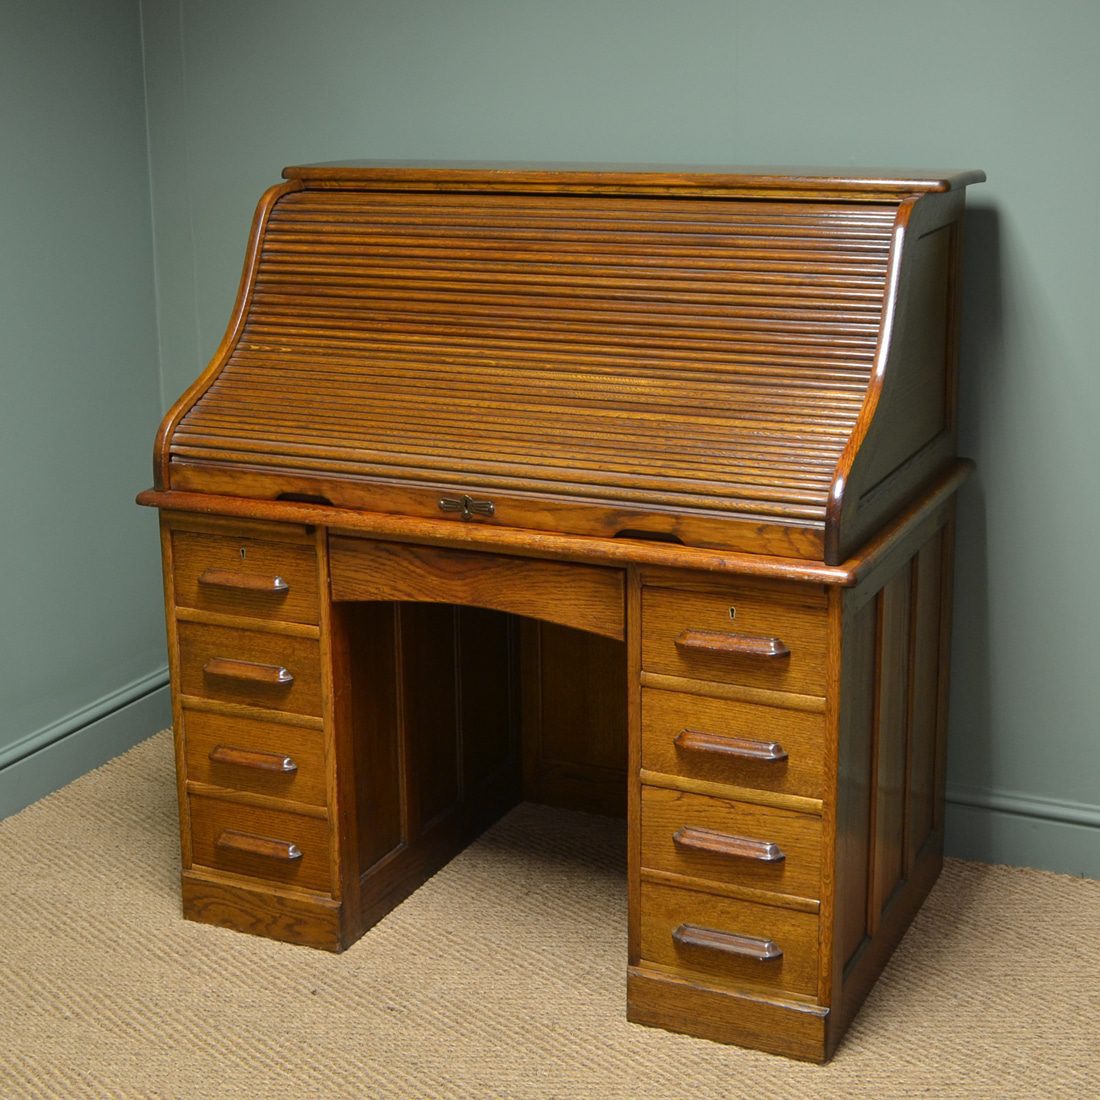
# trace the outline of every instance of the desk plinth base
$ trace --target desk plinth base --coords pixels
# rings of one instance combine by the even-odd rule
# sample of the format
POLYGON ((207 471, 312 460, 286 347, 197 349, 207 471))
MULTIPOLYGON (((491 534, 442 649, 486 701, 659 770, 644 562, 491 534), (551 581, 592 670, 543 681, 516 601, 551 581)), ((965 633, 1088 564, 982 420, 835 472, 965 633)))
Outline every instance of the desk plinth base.
POLYGON ((772 999, 741 991, 734 991, 639 967, 630 967, 628 971, 628 998, 627 1017, 631 1022, 809 1061, 823 1062, 827 1059, 826 1046, 828 1009, 814 1004, 772 999))
POLYGON ((329 898, 309 896, 260 886, 221 882, 192 871, 184 871, 181 877, 183 914, 187 919, 294 944, 338 952, 344 949, 356 936, 348 938, 343 927, 342 904, 329 898))

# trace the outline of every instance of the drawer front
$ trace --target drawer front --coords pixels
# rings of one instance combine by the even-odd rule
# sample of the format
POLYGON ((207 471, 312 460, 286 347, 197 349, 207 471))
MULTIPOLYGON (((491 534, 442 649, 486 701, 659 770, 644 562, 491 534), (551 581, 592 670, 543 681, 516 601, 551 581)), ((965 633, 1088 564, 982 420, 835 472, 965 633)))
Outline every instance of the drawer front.
POLYGON ((816 996, 818 976, 818 918, 814 915, 782 908, 756 904, 645 882, 641 887, 641 961, 656 963, 686 974, 738 985, 816 996))
POLYGON ((266 541, 249 537, 233 537, 178 530, 171 534, 176 606, 268 619, 315 624, 319 622, 319 609, 316 555, 310 546, 266 541))
POLYGON ((642 694, 642 767, 652 771, 713 782, 819 799, 823 792, 824 714, 646 688, 642 694))
POLYGON ((188 780, 320 806, 326 805, 323 741, 320 731, 279 723, 268 723, 248 718, 184 709, 183 726, 187 776, 188 780))
POLYGON ((180 653, 180 685, 183 694, 313 716, 321 716, 319 649, 317 640, 253 630, 180 622, 178 626, 180 653))
POLYGON ((814 816, 649 786, 642 788, 642 867, 813 900, 820 898, 821 820, 814 816))
POLYGON ((219 871, 231 872, 306 890, 331 892, 329 825, 322 819, 260 808, 192 794, 189 799, 191 820, 193 865, 219 871))
POLYGON ((746 585, 710 592, 646 586, 642 595, 643 669, 651 672, 802 694, 822 695, 825 683, 826 618, 824 598, 815 588, 802 590, 786 587, 756 587, 746 585))

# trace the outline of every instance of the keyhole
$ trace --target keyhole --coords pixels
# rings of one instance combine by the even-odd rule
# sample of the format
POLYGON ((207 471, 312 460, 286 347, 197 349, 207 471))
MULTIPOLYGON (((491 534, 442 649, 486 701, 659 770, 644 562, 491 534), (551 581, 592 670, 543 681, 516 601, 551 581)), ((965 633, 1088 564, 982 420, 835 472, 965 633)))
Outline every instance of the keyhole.
POLYGON ((729 607, 729 618, 733 621, 736 617, 736 607, 729 607))
POLYGON ((242 562, 246 559, 246 548, 242 546, 239 550, 240 558, 242 562))

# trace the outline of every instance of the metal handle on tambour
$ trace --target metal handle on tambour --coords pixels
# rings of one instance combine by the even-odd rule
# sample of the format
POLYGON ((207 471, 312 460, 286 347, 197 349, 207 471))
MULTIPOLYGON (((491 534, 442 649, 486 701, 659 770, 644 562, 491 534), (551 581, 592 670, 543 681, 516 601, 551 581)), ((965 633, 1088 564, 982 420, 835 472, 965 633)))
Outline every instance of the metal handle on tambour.
POLYGON ((678 945, 703 948, 727 954, 751 959, 762 962, 771 962, 782 958, 783 950, 772 940, 753 937, 711 929, 691 924, 682 924, 672 933, 672 938, 678 945))
POLYGON ((253 593, 279 595, 288 593, 290 586, 280 575, 271 576, 253 575, 213 569, 208 569, 198 576, 198 583, 205 586, 225 588, 253 593))
POLYGON ((297 844, 289 841, 230 830, 222 832, 215 841, 215 848, 239 854, 254 856, 286 862, 294 862, 302 858, 302 853, 297 844))
POLYGON ((776 741, 767 742, 745 738, 734 737, 685 728, 674 738, 673 744, 679 749, 686 751, 709 753, 751 761, 770 763, 778 763, 788 759, 788 752, 776 741))
POLYGON ((209 752, 209 760, 213 763, 230 765, 283 774, 292 773, 298 771, 298 765, 291 756, 280 753, 243 749, 220 744, 209 752))
POLYGON ((277 686, 290 686, 294 680, 292 673, 282 666, 250 662, 220 657, 215 657, 208 660, 202 668, 205 675, 277 686))
POLYGON ((673 835, 673 842, 677 847, 737 858, 747 859, 768 863, 777 863, 785 860, 785 854, 775 842, 726 834, 713 830, 684 826, 673 835))
POLYGON ((784 658, 790 656, 790 649, 777 637, 705 630, 685 629, 674 642, 678 648, 696 652, 758 658, 784 658))

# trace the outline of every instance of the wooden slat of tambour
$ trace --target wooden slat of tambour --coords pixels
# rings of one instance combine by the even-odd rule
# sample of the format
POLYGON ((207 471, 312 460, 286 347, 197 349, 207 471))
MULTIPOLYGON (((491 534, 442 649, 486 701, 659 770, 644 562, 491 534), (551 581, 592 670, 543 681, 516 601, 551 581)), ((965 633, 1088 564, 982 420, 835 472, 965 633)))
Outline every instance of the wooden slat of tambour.
MULTIPOLYGON (((750 458, 755 444, 758 455, 770 464, 776 459, 795 468, 807 463, 815 467, 822 461, 832 461, 837 453, 837 441, 819 437, 808 440, 797 438, 789 423, 786 433, 769 433, 758 427, 751 431, 741 430, 727 424, 692 423, 689 431, 662 438, 659 421, 652 424, 640 418, 632 423, 629 418, 591 412, 587 415, 578 415, 569 426, 556 426, 540 437, 543 441, 576 438, 637 445, 640 454, 658 453, 685 448, 712 451, 720 457, 731 457, 746 448, 750 458)), ((500 418, 486 424, 479 418, 464 423, 456 417, 440 419, 429 407, 406 410, 405 424, 415 429, 418 425, 466 432, 478 430, 506 438, 532 438, 521 421, 512 431, 506 402, 503 402, 500 418)), ((261 400, 233 399, 240 396, 228 391, 223 414, 230 419, 244 408, 262 419, 266 413, 273 413, 277 423, 279 402, 283 395, 274 393, 261 400)), ((348 426, 360 425, 373 433, 383 429, 400 430, 385 410, 381 418, 371 415, 370 409, 378 407, 376 402, 369 407, 356 403, 348 409, 348 426)), ((324 413, 322 402, 305 400, 301 413, 316 426, 324 413)), ((215 417, 222 406, 220 393, 219 403, 211 402, 211 416, 215 417)), ((341 428, 340 416, 333 416, 332 423, 341 428)))
MULTIPOLYGON (((751 500, 744 496, 727 496, 728 486, 697 482, 689 487, 696 492, 663 487, 659 490, 633 488, 629 485, 553 480, 555 495, 596 499, 602 497, 624 503, 646 504, 658 500, 686 509, 706 509, 718 512, 780 517, 790 519, 822 519, 825 505, 788 503, 775 494, 751 500), (607 493, 597 492, 603 486, 607 493)), ((311 468, 332 473, 379 477, 396 476, 406 480, 430 483, 463 481, 446 475, 465 472, 457 469, 458 463, 449 464, 434 457, 420 465, 403 462, 400 455, 385 455, 380 462, 343 462, 316 455, 309 455, 311 468)), ((252 452, 239 448, 220 450, 210 447, 181 446, 175 453, 184 458, 291 469, 302 456, 298 453, 286 454, 264 450, 252 452)), ((479 476, 479 483, 489 489, 514 490, 530 483, 521 471, 508 475, 487 470, 479 476)), ((523 467, 509 464, 509 470, 522 471, 523 467)))
POLYGON ((518 249, 501 250, 502 238, 474 244, 459 238, 432 237, 430 243, 413 238, 358 235, 328 236, 319 244, 315 235, 268 232, 262 255, 269 256, 281 253, 304 253, 309 255, 358 256, 369 246, 371 256, 398 256, 419 259, 440 255, 450 259, 462 259, 559 264, 582 262, 587 266, 618 266, 663 267, 675 260, 687 261, 693 270, 798 273, 800 277, 811 275, 861 276, 874 279, 885 278, 886 253, 879 257, 841 253, 833 258, 812 253, 797 259, 778 258, 762 250, 728 248, 712 245, 704 249, 663 245, 658 251, 648 242, 634 245, 602 243, 599 252, 583 242, 555 242, 553 250, 518 249))
MULTIPOLYGON (((399 429, 378 418, 361 417, 349 422, 370 429, 370 443, 376 447, 413 445, 421 439, 447 449, 452 446, 462 451, 478 441, 492 440, 494 447, 504 445, 519 452, 547 457, 571 445, 586 445, 610 462, 622 456, 622 443, 606 432, 607 439, 561 430, 535 441, 517 431, 505 431, 497 425, 478 433, 477 426, 418 419, 399 429)), ((790 462, 779 470, 763 461, 761 455, 747 446, 714 448, 691 437, 678 445, 674 439, 664 445, 644 446, 634 439, 632 459, 644 465, 647 459, 695 470, 730 471, 738 467, 757 472, 779 484, 809 481, 823 484, 831 479, 830 458, 835 463, 835 453, 826 452, 815 461, 790 462)), ((318 418, 307 410, 295 417, 279 417, 277 408, 250 407, 250 423, 245 427, 235 421, 233 411, 208 415, 203 425, 203 433, 227 438, 269 435, 275 430, 285 431, 286 439, 316 440, 319 446, 329 441, 346 442, 347 430, 339 421, 326 419, 325 426, 318 426, 318 418)))
MULTIPOLYGON (((865 391, 869 369, 848 370, 834 364, 809 371, 803 366, 754 363, 741 356, 735 373, 720 374, 709 361, 696 359, 678 364, 670 380, 667 363, 650 363, 641 357, 632 360, 630 372, 625 374, 620 364, 589 357, 556 363, 508 352, 490 358, 474 349, 435 350, 429 360, 418 350, 376 340, 371 349, 371 368, 390 366, 440 375, 451 373, 464 379, 494 376, 502 380, 522 378, 526 374, 561 374, 583 380, 586 385, 597 385, 601 379, 613 379, 612 385, 644 385, 667 380, 672 384, 700 383, 704 385, 789 386, 796 390, 865 391)), ((361 357, 348 353, 248 344, 238 345, 219 381, 238 367, 247 371, 258 365, 297 374, 329 370, 341 374, 361 366, 361 357)))
MULTIPOLYGON (((816 469, 835 460, 838 446, 802 446, 792 432, 793 419, 784 435, 777 433, 769 439, 759 430, 749 432, 735 431, 727 424, 719 424, 719 432, 709 431, 700 423, 691 424, 690 431, 662 439, 659 429, 646 433, 639 431, 639 420, 630 425, 625 419, 608 418, 606 426, 595 417, 578 416, 579 428, 575 432, 560 427, 541 437, 540 443, 546 445, 555 440, 585 440, 598 436, 614 444, 634 441, 639 454, 701 450, 725 460, 744 452, 746 457, 769 458, 774 451, 795 469, 808 462, 816 469), (656 444, 651 448, 641 444, 642 435, 656 444)), ((400 437, 406 431, 424 425, 430 430, 477 431, 480 417, 464 425, 456 418, 432 418, 429 410, 409 409, 401 428, 391 427, 400 437)), ((248 407, 260 424, 275 428, 282 419, 279 415, 280 394, 272 394, 264 401, 228 400, 224 419, 232 422, 242 405, 248 407)), ((343 429, 357 424, 371 428, 371 438, 375 440, 387 421, 367 415, 362 406, 356 405, 349 412, 353 415, 344 425, 338 416, 331 420, 342 439, 347 435, 343 429)), ((523 431, 522 417, 514 432, 508 432, 508 413, 503 409, 499 418, 490 424, 480 425, 482 434, 523 440, 531 434, 523 431)), ((322 402, 305 400, 301 415, 312 430, 317 431, 324 408, 322 402)))
MULTIPOLYGON (((634 472, 624 464, 605 464, 602 469, 589 473, 590 485, 614 487, 635 486, 656 491, 681 492, 690 487, 694 492, 730 494, 742 500, 780 501, 793 504, 815 504, 820 498, 820 492, 780 486, 767 486, 701 478, 679 479, 659 476, 657 471, 634 472)), ((497 469, 534 476, 553 476, 558 473, 569 474, 569 468, 554 464, 519 460, 513 456, 506 461, 492 460, 487 452, 471 452, 448 459, 430 451, 419 453, 412 448, 401 453, 405 460, 420 459, 426 468, 462 472, 477 460, 487 472, 497 469)), ((337 458, 358 455, 364 458, 383 456, 387 453, 371 448, 350 449, 334 447, 323 451, 304 442, 299 443, 284 440, 281 445, 285 455, 304 454, 337 458)), ((234 439, 234 450, 244 453, 254 450, 263 453, 271 451, 269 440, 259 435, 255 440, 234 439)), ((205 443, 217 445, 219 437, 189 435, 180 441, 190 447, 205 443)))
MULTIPOLYGON (((427 268, 375 271, 365 265, 357 268, 299 262, 286 264, 269 258, 257 279, 256 288, 293 286, 294 293, 356 295, 375 288, 388 293, 396 290, 451 295, 456 284, 452 274, 427 268)), ((784 287, 754 287, 750 282, 731 286, 709 280, 677 287, 677 300, 687 311, 697 305, 768 306, 776 310, 865 311, 877 317, 882 307, 881 294, 852 288, 784 287)), ((464 293, 477 296, 478 287, 489 291, 507 284, 510 295, 525 297, 551 304, 575 300, 616 303, 616 308, 655 303, 667 307, 669 288, 651 280, 575 280, 533 277, 502 280, 467 278, 463 281, 464 293)), ((508 297, 498 290, 501 302, 508 297)))
MULTIPOLYGON (((729 400, 790 402, 793 410, 806 403, 820 409, 823 396, 835 403, 860 403, 862 390, 861 379, 825 380, 804 377, 783 386, 765 376, 699 379, 687 374, 669 378, 658 373, 627 375, 608 371, 588 373, 564 366, 536 371, 517 366, 506 368, 485 367, 476 373, 442 364, 422 364, 415 361, 372 356, 369 387, 404 386, 411 392, 421 386, 437 387, 442 383, 457 382, 472 391, 487 387, 492 392, 508 391, 550 394, 558 390, 574 395, 580 387, 587 394, 639 394, 648 401, 666 397, 677 404, 680 396, 686 399, 704 397, 710 406, 729 400)), ((215 385, 251 385, 251 380, 263 378, 264 385, 309 383, 318 386, 347 377, 343 361, 302 356, 283 359, 252 352, 237 355, 215 385)))
POLYGON ((752 296, 763 301, 795 301, 811 304, 840 302, 881 309, 883 291, 878 286, 867 287, 844 284, 754 282, 752 275, 726 279, 711 278, 675 279, 667 272, 661 277, 631 273, 630 277, 606 274, 585 276, 581 271, 564 274, 553 270, 542 271, 518 265, 506 268, 487 265, 450 268, 420 264, 414 267, 399 261, 379 261, 370 265, 326 262, 320 257, 309 262, 266 259, 257 284, 288 274, 296 278, 307 278, 320 287, 327 281, 354 286, 357 280, 371 286, 381 282, 392 287, 400 279, 421 285, 439 282, 452 290, 460 281, 463 286, 505 287, 554 295, 599 295, 610 298, 619 295, 637 300, 653 300, 667 304, 670 293, 690 301, 728 301, 752 296))
POLYGON ((365 310, 350 316, 333 311, 311 310, 271 310, 258 303, 252 313, 244 338, 275 331, 287 336, 321 333, 344 339, 361 333, 368 339, 378 332, 458 335, 490 340, 516 331, 541 343, 550 334, 557 340, 584 344, 591 338, 611 336, 624 347, 653 347, 662 344, 688 352, 698 349, 722 351, 741 344, 755 351, 779 344, 785 351, 841 359, 873 357, 875 343, 864 335, 813 334, 758 327, 744 330, 731 326, 725 332, 699 334, 689 331, 676 331, 658 324, 613 326, 595 321, 571 323, 548 319, 535 330, 530 329, 531 317, 476 317, 463 324, 460 315, 440 311, 427 323, 415 312, 365 310), (307 329, 303 323, 309 318, 318 322, 307 329))
POLYGON ((612 327, 636 327, 645 331, 671 329, 679 336, 697 332, 712 338, 712 330, 722 333, 748 333, 801 336, 810 344, 822 342, 817 337, 824 333, 861 342, 874 339, 876 328, 874 317, 864 317, 856 323, 843 323, 797 317, 753 318, 732 310, 711 310, 709 316, 692 316, 661 313, 651 308, 633 313, 624 310, 596 309, 576 310, 552 309, 542 304, 524 309, 496 302, 486 305, 466 303, 461 313, 442 298, 425 302, 375 298, 365 302, 357 296, 353 305, 339 298, 315 296, 305 303, 293 295, 259 292, 254 296, 251 320, 263 315, 275 320, 309 317, 321 320, 347 320, 350 308, 357 314, 386 319, 401 319, 423 323, 426 317, 435 323, 461 317, 466 324, 482 320, 495 324, 518 324, 526 320, 563 326, 572 322, 585 325, 584 331, 602 331, 612 327))
MULTIPOLYGON (((816 310, 811 320, 800 315, 806 312, 739 308, 731 305, 681 305, 674 312, 652 304, 598 299, 560 302, 549 296, 509 296, 481 295, 464 292, 464 309, 471 315, 529 317, 540 320, 548 315, 557 319, 598 320, 617 323, 652 322, 678 327, 729 327, 735 323, 768 332, 774 325, 778 331, 816 331, 815 325, 827 325, 829 331, 873 335, 877 325, 874 313, 839 313, 833 321, 816 310)), ((446 292, 394 292, 392 287, 381 283, 376 290, 355 289, 341 293, 304 282, 292 290, 259 284, 253 296, 253 309, 263 305, 269 312, 276 313, 282 307, 298 315, 298 309, 347 311, 351 295, 358 308, 399 308, 406 312, 425 312, 433 315, 438 308, 452 304, 446 292)))
MULTIPOLYGON (((717 418, 712 415, 716 403, 723 398, 740 398, 737 406, 754 419, 778 413, 786 425, 803 417, 821 425, 833 423, 846 428, 853 412, 858 412, 858 406, 843 394, 834 401, 835 408, 819 410, 804 402, 794 403, 786 410, 781 403, 755 393, 717 392, 709 402, 704 395, 686 395, 682 402, 674 403, 657 395, 648 401, 644 391, 621 401, 619 408, 622 414, 646 414, 648 420, 662 415, 707 417, 706 422, 714 423, 717 418)), ((607 404, 600 392, 580 388, 571 401, 568 389, 560 387, 515 387, 502 393, 499 388, 463 386, 460 393, 453 394, 456 409, 459 403, 479 404, 486 397, 517 406, 533 403, 574 410, 580 415, 607 415, 607 404)), ((438 391, 430 384, 419 386, 379 379, 370 386, 369 401, 364 394, 352 407, 361 413, 380 401, 387 404, 405 399, 430 405, 439 403, 438 391)), ((316 394, 315 409, 323 408, 325 402, 324 383, 316 374, 307 379, 262 377, 258 371, 252 380, 265 385, 265 398, 296 396, 306 398, 316 394)), ((331 411, 346 413, 350 404, 334 404, 331 411)), ((226 385, 221 392, 232 393, 232 386, 226 385)), ((733 427, 736 420, 721 421, 733 427)))
POLYGON ((306 423, 320 432, 322 419, 348 442, 344 429, 363 427, 363 438, 377 439, 380 434, 425 431, 457 434, 461 438, 477 435, 520 441, 536 438, 545 446, 569 441, 620 448, 627 445, 640 456, 690 452, 705 461, 709 456, 721 464, 741 456, 751 461, 753 454, 770 466, 777 460, 795 470, 808 466, 815 470, 836 460, 837 439, 800 439, 795 432, 799 420, 793 416, 783 432, 768 432, 758 425, 748 431, 724 424, 690 424, 690 429, 662 439, 658 424, 586 411, 577 415, 569 425, 557 425, 538 438, 525 428, 521 416, 514 427, 505 401, 499 419, 485 424, 481 416, 465 421, 457 417, 440 416, 429 407, 407 408, 403 426, 397 427, 389 413, 394 403, 352 404, 345 417, 326 408, 324 401, 302 399, 302 409, 292 417, 280 416, 280 403, 295 399, 295 392, 274 390, 261 400, 248 400, 229 390, 210 406, 209 424, 226 423, 231 426, 241 410, 247 410, 257 425, 277 429, 279 424, 306 423))
MULTIPOLYGON (((420 393, 417 388, 383 387, 344 403, 339 403, 339 396, 324 392, 324 383, 312 378, 301 381, 261 377, 253 381, 269 387, 252 401, 228 382, 212 395, 210 406, 212 413, 224 397, 232 407, 234 398, 259 409, 296 396, 309 406, 311 418, 323 414, 327 402, 334 416, 357 420, 381 405, 386 412, 403 396, 411 401, 423 398, 422 404, 410 413, 431 416, 432 405, 441 406, 447 415, 446 402, 435 396, 430 386, 420 393)), ((734 443, 744 433, 737 431, 738 421, 705 414, 691 417, 694 401, 679 408, 661 401, 636 409, 636 418, 629 409, 616 413, 600 405, 596 395, 590 400, 568 402, 559 395, 541 394, 547 404, 566 409, 576 419, 557 430, 567 431, 573 427, 589 432, 606 421, 613 430, 631 420, 642 430, 666 420, 685 420, 693 426, 688 438, 716 436, 709 442, 720 447, 723 439, 734 443)), ((488 429, 493 430, 506 424, 513 407, 539 402, 540 394, 517 388, 509 392, 497 390, 501 406, 499 417, 487 421, 488 429)), ((473 412, 480 396, 495 391, 483 389, 465 390, 454 395, 455 409, 460 401, 473 412)), ((794 445, 792 425, 803 419, 803 410, 796 405, 783 420, 782 437, 794 445)), ((811 408, 805 411, 805 420, 826 424, 844 418, 837 413, 817 412, 811 408)), ((744 401, 745 415, 775 407, 768 402, 744 401)), ((810 452, 833 449, 821 441, 815 440, 806 448, 810 452)), ((759 434, 759 416, 752 416, 754 436, 759 434)), ((447 379, 441 379, 441 385, 447 387, 447 379)))
MULTIPOLYGON (((283 227, 331 225, 347 232, 349 227, 366 226, 400 227, 426 233, 453 229, 495 235, 536 231, 543 240, 547 230, 576 230, 580 235, 601 234, 614 238, 663 236, 671 240, 707 239, 755 232, 770 236, 773 231, 809 237, 861 232, 876 239, 891 225, 892 213, 880 218, 863 213, 847 214, 823 211, 799 213, 801 203, 780 212, 756 211, 756 203, 718 203, 719 213, 702 212, 693 204, 645 216, 627 203, 619 214, 594 212, 565 203, 556 215, 544 204, 542 211, 506 208, 492 201, 463 209, 450 202, 435 205, 426 220, 424 209, 364 200, 343 210, 297 206, 284 200, 272 213, 271 223, 283 227)), ((857 212, 868 207, 853 207, 857 212)))
POLYGON ((693 259, 683 267, 669 262, 673 258, 650 255, 603 257, 587 254, 492 252, 432 249, 359 250, 320 245, 273 245, 261 252, 261 263, 275 262, 294 267, 306 256, 311 266, 342 266, 354 272, 391 268, 431 270, 463 276, 492 274, 494 278, 536 274, 568 279, 580 285, 598 283, 601 279, 627 281, 643 286, 651 279, 660 279, 673 287, 698 280, 721 285, 755 283, 762 287, 827 287, 861 289, 873 292, 881 287, 885 273, 876 269, 867 275, 845 269, 835 272, 814 269, 766 270, 746 262, 693 259))
MULTIPOLYGON (((616 485, 612 492, 597 493, 590 481, 553 480, 546 483, 556 497, 580 498, 589 502, 603 500, 646 506, 663 505, 683 509, 706 511, 732 516, 771 517, 780 520, 811 520, 824 522, 824 505, 811 507, 772 501, 765 502, 685 493, 643 491, 616 485)), ((377 463, 338 461, 310 455, 308 469, 319 473, 400 480, 431 485, 440 483, 441 468, 403 464, 394 456, 386 456, 390 461, 377 463)), ((260 468, 286 473, 301 468, 301 456, 288 456, 272 450, 252 452, 213 448, 181 446, 173 449, 173 455, 185 459, 260 468)), ((479 471, 477 480, 480 491, 529 491, 532 479, 479 471)), ((463 471, 463 477, 445 479, 451 484, 468 484, 468 471, 463 471)), ((587 479, 591 471, 583 471, 587 479)))
POLYGON ((543 490, 560 495, 820 524, 833 470, 862 405, 877 341, 894 206, 685 199, 680 201, 574 196, 367 193, 310 191, 284 196, 271 213, 247 323, 223 373, 183 421, 173 441, 173 456, 201 461, 427 483, 451 479, 486 490, 543 490))
MULTIPOLYGON (((674 353, 651 348, 634 356, 618 355, 612 347, 569 348, 569 357, 556 353, 554 362, 567 362, 572 369, 605 367, 605 373, 626 372, 627 366, 672 373, 673 378, 686 367, 718 377, 730 373, 745 377, 753 375, 771 379, 831 378, 840 380, 867 379, 870 373, 869 364, 827 361, 789 355, 705 354, 678 361, 674 353)), ((366 342, 310 340, 299 336, 296 348, 285 342, 245 340, 243 350, 257 354, 299 351, 303 359, 313 356, 320 360, 357 359, 361 366, 363 355, 383 351, 389 356, 397 345, 380 338, 365 346, 366 342)), ((421 361, 441 356, 459 363, 464 358, 472 362, 489 353, 485 342, 470 341, 461 347, 422 339, 405 345, 403 350, 418 354, 421 361)), ((520 343, 507 346, 499 342, 490 349, 495 361, 528 362, 534 351, 520 343)))

